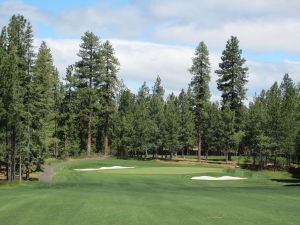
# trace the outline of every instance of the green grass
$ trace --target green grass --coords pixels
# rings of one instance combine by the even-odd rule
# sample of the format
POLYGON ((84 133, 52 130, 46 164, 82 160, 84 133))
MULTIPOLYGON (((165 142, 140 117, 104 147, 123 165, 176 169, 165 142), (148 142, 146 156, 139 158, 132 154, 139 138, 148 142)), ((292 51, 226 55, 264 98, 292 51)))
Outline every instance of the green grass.
POLYGON ((107 224, 138 225, 159 224, 182 225, 203 224, 207 225, 214 224, 261 224, 265 225, 300 224, 300 186, 286 186, 290 185, 300 185, 300 182, 287 173, 265 171, 259 172, 237 169, 225 169, 221 167, 204 166, 193 164, 180 164, 151 161, 142 161, 107 159, 105 160, 79 160, 64 162, 57 167, 53 182, 49 184, 44 184, 37 182, 25 182, 21 185, 13 184, 0 186, 0 224, 33 225, 80 225, 107 224), (189 180, 194 175, 207 175, 218 176, 223 175, 242 176, 250 179, 240 181, 201 181, 189 180), (108 171, 78 172, 72 169, 77 168, 87 168, 113 165, 128 166, 135 166, 135 169, 108 171))

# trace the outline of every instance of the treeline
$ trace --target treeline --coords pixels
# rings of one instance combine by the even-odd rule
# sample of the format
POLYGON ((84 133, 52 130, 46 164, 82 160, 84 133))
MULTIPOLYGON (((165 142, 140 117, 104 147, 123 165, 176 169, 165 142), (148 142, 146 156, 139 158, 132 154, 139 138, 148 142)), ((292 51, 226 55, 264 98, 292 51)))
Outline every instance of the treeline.
POLYGON ((198 153, 198 160, 203 158, 201 154, 223 154, 228 161, 232 154, 252 156, 254 164, 266 167, 270 162, 279 167, 279 159, 284 157, 288 166, 300 158, 300 89, 287 74, 280 85, 276 83, 268 90, 260 92, 248 106, 244 105, 248 72, 237 37, 230 37, 222 54, 219 69, 215 71, 218 76, 217 85, 222 94, 221 102, 210 103, 209 85, 211 74, 208 49, 203 42, 198 45, 189 71, 192 77, 189 87, 177 96, 170 94, 166 99, 161 80, 158 76, 151 90, 145 82, 136 94, 132 93, 117 77, 119 62, 109 41, 103 42, 91 32, 87 32, 83 35, 78 54, 79 60, 66 68, 65 80, 60 80, 58 72, 54 65, 50 49, 43 41, 36 53, 33 43, 33 34, 31 24, 21 15, 13 15, 7 26, 2 29, 0 40, 0 170, 4 170, 8 180, 14 180, 17 174, 24 174, 28 180, 30 172, 40 170, 44 159, 48 157, 65 157, 83 155, 89 156, 94 153, 115 154, 120 157, 154 158, 198 153))

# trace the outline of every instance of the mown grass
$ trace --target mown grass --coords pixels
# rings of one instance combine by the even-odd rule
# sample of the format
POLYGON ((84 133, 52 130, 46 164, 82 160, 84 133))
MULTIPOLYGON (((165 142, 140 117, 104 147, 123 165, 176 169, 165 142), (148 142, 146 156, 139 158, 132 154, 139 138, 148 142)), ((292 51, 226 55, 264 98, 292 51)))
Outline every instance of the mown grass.
POLYGON ((103 224, 136 224, 140 225, 157 224, 241 224, 245 225, 250 224, 300 224, 300 181, 292 178, 290 174, 282 172, 273 172, 269 171, 255 172, 246 170, 223 168, 219 166, 204 166, 196 164, 180 164, 151 161, 119 160, 110 158, 105 160, 78 160, 64 162, 58 165, 53 182, 46 184, 35 182, 25 182, 21 185, 13 184, 0 186, 0 224, 60 225, 103 224), (206 175, 217 176, 226 175, 247 177, 247 180, 237 181, 200 181, 190 180, 191 176, 206 175), (137 167, 134 169, 107 171, 79 172, 72 169, 79 168, 89 168, 114 165, 137 167))

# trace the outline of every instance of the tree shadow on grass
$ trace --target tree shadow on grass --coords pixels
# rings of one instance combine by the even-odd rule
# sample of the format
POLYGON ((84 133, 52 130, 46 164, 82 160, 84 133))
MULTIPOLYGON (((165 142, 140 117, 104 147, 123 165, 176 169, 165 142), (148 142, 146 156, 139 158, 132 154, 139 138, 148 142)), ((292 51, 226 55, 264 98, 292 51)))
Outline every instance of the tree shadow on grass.
POLYGON ((300 188, 300 168, 290 168, 289 171, 292 174, 292 178, 290 179, 272 179, 272 181, 281 182, 281 183, 285 183, 284 186, 289 187, 295 187, 299 186, 300 188))
POLYGON ((300 186, 300 179, 272 179, 272 181, 281 182, 279 183, 284 183, 283 187, 284 186, 289 187, 296 186, 300 186))

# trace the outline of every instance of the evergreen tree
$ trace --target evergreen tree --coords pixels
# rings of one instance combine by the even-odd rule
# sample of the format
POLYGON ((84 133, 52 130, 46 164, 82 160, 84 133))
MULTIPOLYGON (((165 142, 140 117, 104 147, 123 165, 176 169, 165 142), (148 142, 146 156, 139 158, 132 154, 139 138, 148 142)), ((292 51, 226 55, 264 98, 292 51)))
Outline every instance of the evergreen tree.
POLYGON ((220 140, 222 144, 223 151, 225 156, 226 163, 228 162, 229 158, 230 151, 234 145, 234 141, 233 140, 235 131, 234 129, 235 113, 234 111, 230 109, 230 105, 228 104, 227 104, 223 106, 222 115, 222 122, 223 120, 222 129, 222 133, 221 137, 222 139, 220 140))
POLYGON ((177 152, 180 146, 180 121, 178 101, 174 94, 170 94, 167 100, 165 107, 165 127, 166 131, 165 138, 165 145, 168 150, 170 154, 170 158, 172 159, 173 154, 177 152))
POLYGON ((5 89, 6 85, 6 81, 3 79, 5 76, 5 68, 4 64, 6 56, 7 40, 6 27, 4 27, 1 32, 0 37, 0 88, 0 144, 0 161, 3 164, 7 165, 6 162, 6 143, 5 145, 6 139, 5 140, 6 135, 5 133, 6 127, 5 128, 6 121, 6 113, 4 105, 5 100, 4 97, 6 93, 5 89))
POLYGON ((102 81, 103 63, 101 60, 101 55, 100 51, 101 47, 99 38, 91 32, 86 32, 82 38, 82 42, 80 45, 80 49, 78 55, 81 59, 75 64, 76 70, 75 74, 76 78, 76 83, 80 98, 80 112, 82 128, 82 133, 81 138, 86 140, 86 152, 87 156, 90 156, 92 148, 92 139, 93 133, 95 126, 95 111, 100 109, 99 85, 102 81))
POLYGON ((186 152, 194 146, 196 142, 195 137, 196 137, 195 120, 193 112, 192 113, 190 103, 189 101, 188 96, 182 88, 178 98, 179 103, 180 123, 180 143, 182 150, 182 157, 184 157, 184 151, 186 152))
POLYGON ((242 51, 239 47, 239 42, 237 37, 232 36, 227 42, 225 50, 223 51, 221 59, 222 61, 219 65, 219 69, 215 71, 219 76, 219 78, 217 81, 218 88, 222 93, 222 100, 223 106, 228 105, 230 109, 234 111, 236 120, 236 131, 240 130, 240 125, 242 121, 242 117, 243 101, 246 97, 246 92, 245 85, 247 82, 247 74, 248 68, 244 66, 246 61, 241 55, 242 51))
POLYGON ((300 160, 300 129, 299 127, 297 135, 295 139, 295 155, 297 158, 297 163, 299 168, 300 160))
POLYGON ((157 158, 158 152, 163 150, 164 145, 163 141, 164 133, 164 98, 163 100, 164 94, 164 89, 161 84, 161 80, 159 76, 158 76, 153 87, 150 102, 149 113, 151 120, 151 125, 150 127, 152 128, 150 137, 151 137, 152 148, 153 152, 153 158, 157 158))
POLYGON ((148 87, 145 82, 144 82, 140 89, 138 93, 134 111, 134 124, 133 122, 134 130, 133 138, 134 142, 134 148, 135 152, 134 154, 136 157, 138 153, 140 154, 144 154, 147 159, 148 156, 148 149, 150 148, 151 144, 150 140, 151 140, 150 134, 151 136, 152 125, 151 120, 149 114, 149 109, 150 91, 148 87))
POLYGON ((27 130, 28 124, 27 119, 28 121, 28 93, 30 81, 30 72, 32 61, 32 31, 30 23, 21 15, 13 15, 10 20, 8 26, 3 28, 1 35, 1 67, 0 65, 1 73, 1 94, 3 109, 3 126, 5 130, 5 147, 7 167, 7 179, 11 180, 15 179, 16 165, 17 157, 19 162, 19 173, 20 179, 22 173, 23 147, 24 145, 28 146, 28 134, 27 130))
POLYGON ((116 109, 115 102, 117 85, 118 81, 117 77, 117 73, 119 69, 119 60, 115 57, 113 48, 109 41, 106 41, 102 46, 100 53, 100 60, 102 61, 103 71, 100 84, 100 91, 102 103, 101 107, 102 119, 104 138, 104 151, 105 155, 108 154, 109 136, 112 125, 112 116, 116 109))
POLYGON ((209 150, 210 151, 217 153, 218 151, 223 150, 220 138, 222 135, 222 116, 221 111, 220 111, 218 102, 214 103, 208 104, 207 111, 208 116, 205 123, 204 130, 203 143, 206 155, 206 160, 208 157, 209 150))
POLYGON ((281 96, 281 92, 277 82, 275 82, 270 89, 266 92, 266 96, 265 101, 266 101, 267 119, 267 127, 266 134, 270 139, 270 145, 271 153, 274 157, 274 165, 276 166, 277 160, 276 162, 277 155, 281 153, 282 151, 282 147, 281 142, 282 138, 282 122, 281 103, 282 103, 281 96))
POLYGON ((193 64, 191 68, 190 67, 190 72, 193 76, 191 84, 193 90, 194 100, 194 104, 196 124, 197 133, 198 151, 198 160, 201 160, 202 136, 205 118, 206 117, 205 110, 209 101, 210 95, 209 86, 210 76, 210 72, 209 53, 207 47, 204 42, 200 42, 195 52, 195 56, 193 59, 193 64))
POLYGON ((134 120, 135 99, 135 95, 131 93, 129 89, 125 89, 121 91, 118 106, 118 110, 116 115, 115 113, 112 143, 113 149, 116 149, 118 156, 126 157, 130 154, 133 154, 132 150, 134 147, 134 142, 133 138, 134 132, 134 126, 133 128, 134 120))
POLYGON ((282 116, 282 132, 281 137, 282 139, 281 144, 289 163, 290 156, 294 154, 295 148, 295 139, 297 135, 298 131, 297 117, 299 106, 298 90, 296 86, 291 79, 286 73, 280 86, 282 98, 281 110, 282 116))
POLYGON ((35 151, 40 151, 40 147, 43 153, 48 154, 55 155, 54 150, 49 148, 55 146, 55 141, 53 140, 53 136, 55 133, 56 126, 55 128, 55 104, 57 103, 55 98, 58 90, 54 90, 59 86, 58 74, 53 64, 53 59, 50 50, 47 46, 45 42, 42 42, 38 52, 37 57, 33 71, 32 84, 32 101, 33 105, 32 110, 33 121, 32 121, 34 129, 35 143, 36 146, 32 146, 37 150, 35 151))
POLYGON ((74 72, 74 66, 68 66, 66 74, 66 80, 65 84, 62 88, 63 96, 61 103, 58 107, 59 111, 57 132, 57 136, 59 140, 58 144, 60 151, 60 156, 64 157, 72 155, 72 156, 76 156, 81 153, 81 148, 80 141, 82 137, 80 134, 80 102, 79 93, 76 87, 76 78, 74 72))
POLYGON ((248 119, 247 118, 246 129, 245 142, 251 153, 253 157, 253 164, 256 165, 256 156, 259 155, 260 157, 260 165, 262 166, 263 162, 262 157, 268 155, 270 148, 270 140, 266 133, 265 127, 267 122, 267 114, 265 100, 265 91, 263 90, 259 96, 255 97, 254 101, 249 104, 248 119))

